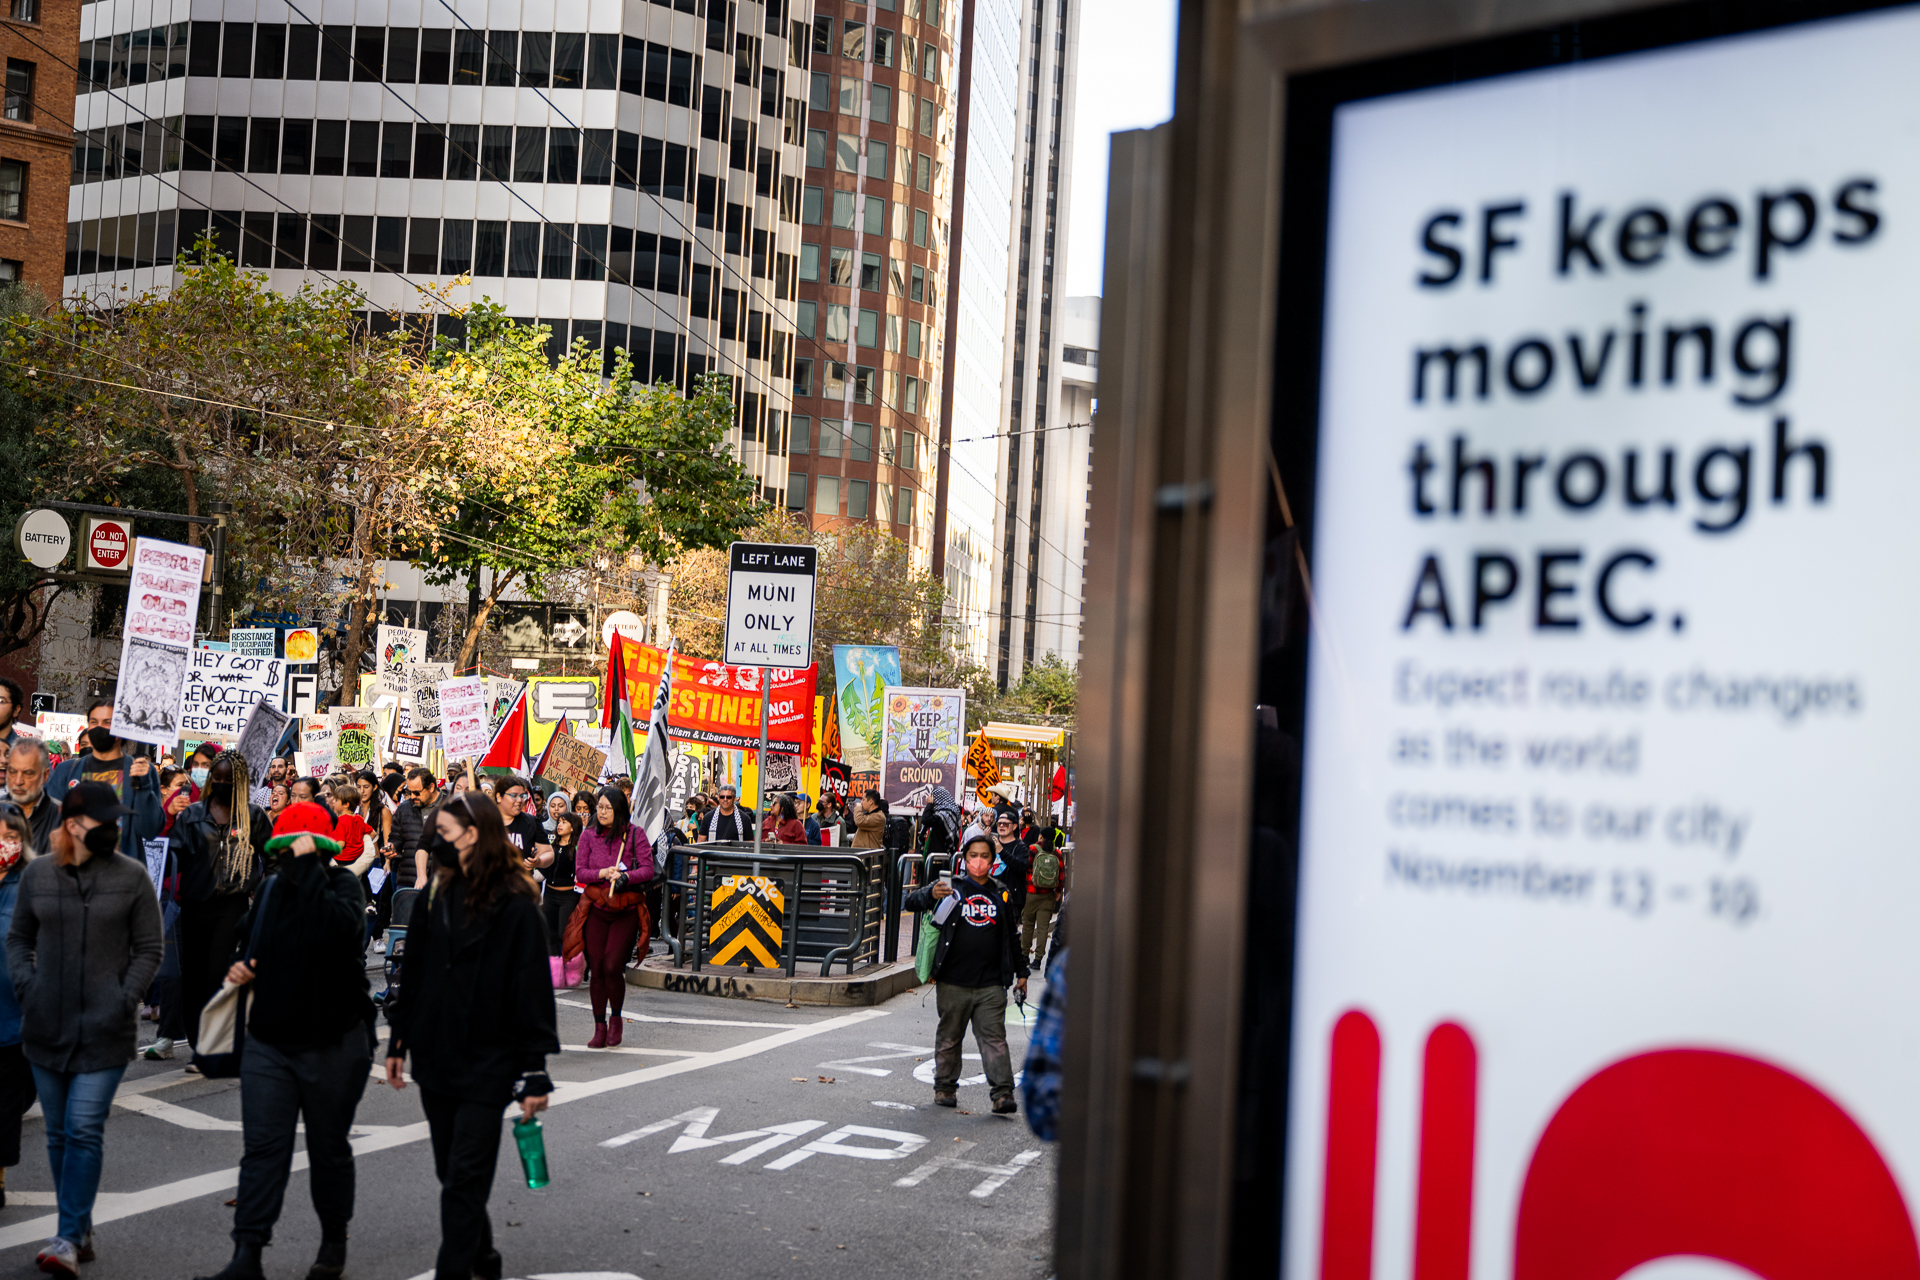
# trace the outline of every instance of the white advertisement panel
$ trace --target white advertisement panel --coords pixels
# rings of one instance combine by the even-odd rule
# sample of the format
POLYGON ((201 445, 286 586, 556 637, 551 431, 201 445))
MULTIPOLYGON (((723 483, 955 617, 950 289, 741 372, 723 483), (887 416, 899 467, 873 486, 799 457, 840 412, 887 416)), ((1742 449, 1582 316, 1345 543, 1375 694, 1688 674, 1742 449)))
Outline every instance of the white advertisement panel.
POLYGON ((1312 558, 1313 600, 1286 1182, 1284 1274, 1293 1277, 1617 1277, 1657 1257, 1722 1258, 1697 1275, 1920 1275, 1910 1209, 1920 1204, 1919 953, 1913 922, 1920 881, 1906 799, 1915 774, 1920 670, 1911 659, 1920 558, 1910 478, 1920 472, 1920 314, 1920 14, 1907 8, 1347 103, 1334 112, 1312 558))

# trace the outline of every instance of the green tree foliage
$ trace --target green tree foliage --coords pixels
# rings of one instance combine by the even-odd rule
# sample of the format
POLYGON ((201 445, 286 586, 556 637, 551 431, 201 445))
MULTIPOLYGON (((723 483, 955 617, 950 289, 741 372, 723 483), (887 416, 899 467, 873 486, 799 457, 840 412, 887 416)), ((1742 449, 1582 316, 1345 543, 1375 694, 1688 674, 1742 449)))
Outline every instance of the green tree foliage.
POLYGON ((617 354, 611 379, 603 382, 602 355, 581 343, 555 364, 547 360, 545 327, 516 327, 497 306, 483 305, 468 313, 469 341, 464 350, 445 343, 432 357, 432 376, 471 393, 472 412, 493 417, 489 446, 505 451, 514 462, 485 474, 460 476, 450 536, 439 550, 434 577, 443 582, 481 567, 491 570, 490 588, 470 618, 455 669, 468 670, 492 608, 512 586, 537 597, 554 572, 577 567, 595 556, 665 562, 689 549, 721 549, 742 534, 756 518, 756 484, 723 447, 733 410, 724 379, 712 374, 687 398, 668 384, 637 384, 624 351, 617 354))

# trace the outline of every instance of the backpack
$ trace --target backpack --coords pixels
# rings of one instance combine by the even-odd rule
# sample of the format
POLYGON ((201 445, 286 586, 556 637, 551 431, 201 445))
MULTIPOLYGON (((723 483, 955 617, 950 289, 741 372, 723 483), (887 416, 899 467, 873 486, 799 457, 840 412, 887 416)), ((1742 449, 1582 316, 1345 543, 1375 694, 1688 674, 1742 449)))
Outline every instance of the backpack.
POLYGON ((1050 850, 1043 848, 1033 860, 1030 873, 1033 884, 1039 890, 1052 890, 1058 887, 1060 881, 1061 861, 1058 855, 1050 850))

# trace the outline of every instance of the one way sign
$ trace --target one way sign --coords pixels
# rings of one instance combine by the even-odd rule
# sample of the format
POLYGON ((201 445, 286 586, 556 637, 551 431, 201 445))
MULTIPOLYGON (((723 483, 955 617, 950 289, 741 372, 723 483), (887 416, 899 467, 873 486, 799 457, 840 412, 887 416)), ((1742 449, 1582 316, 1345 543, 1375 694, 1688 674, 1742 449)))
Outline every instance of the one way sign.
POLYGON ((817 550, 813 546, 734 543, 730 547, 730 576, 723 660, 730 665, 768 668, 801 669, 811 664, 817 550))

